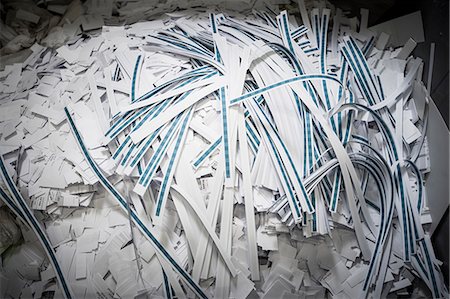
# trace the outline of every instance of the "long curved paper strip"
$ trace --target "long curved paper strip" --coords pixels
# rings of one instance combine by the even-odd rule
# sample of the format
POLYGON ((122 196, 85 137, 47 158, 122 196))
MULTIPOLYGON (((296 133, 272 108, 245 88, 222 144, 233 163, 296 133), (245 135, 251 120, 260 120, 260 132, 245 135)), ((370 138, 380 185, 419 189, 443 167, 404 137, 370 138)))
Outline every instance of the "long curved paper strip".
MULTIPOLYGON (((134 211, 135 210, 130 209, 132 219, 141 232, 146 236, 155 249, 171 266, 187 284, 198 297, 203 298, 208 298, 205 292, 201 289, 199 285, 193 281, 189 274, 183 269, 169 253, 165 247, 158 240, 151 231, 151 228, 147 227, 144 223, 134 211)), ((127 207, 126 201, 104 176, 99 168, 89 154, 84 144, 67 107, 64 110, 72 132, 83 155, 92 170, 106 190, 113 196, 124 210, 127 211, 127 207)))
POLYGON ((55 252, 49 240, 44 231, 26 202, 17 188, 7 170, 3 156, 0 156, 0 168, 1 176, 9 191, 13 197, 17 206, 20 210, 22 215, 38 237, 38 238, 49 258, 54 270, 55 270, 57 279, 61 287, 64 297, 68 299, 75 297, 66 277, 62 270, 58 260, 57 260, 55 252))
POLYGON ((373 116, 380 128, 388 144, 388 149, 390 153, 389 158, 391 163, 393 163, 393 171, 395 174, 398 186, 397 190, 398 194, 398 197, 396 201, 397 210, 401 215, 399 218, 403 233, 403 238, 402 238, 404 250, 404 259, 409 260, 411 252, 410 251, 410 245, 412 237, 412 233, 409 226, 411 219, 408 212, 406 211, 407 207, 407 200, 404 188, 404 178, 401 174, 402 172, 398 163, 399 155, 397 150, 398 146, 393 136, 393 131, 390 127, 387 122, 384 121, 386 114, 380 116, 368 107, 360 104, 344 104, 337 111, 350 107, 364 111, 368 111, 373 116))
MULTIPOLYGON (((423 229, 421 225, 417 225, 419 220, 419 216, 414 210, 411 210, 415 219, 416 227, 416 231, 419 234, 417 240, 420 240, 420 249, 423 251, 422 256, 424 256, 426 260, 427 270, 426 270, 433 279, 433 283, 430 287, 435 297, 439 297, 442 293, 438 290, 436 281, 438 276, 434 267, 430 253, 432 250, 430 246, 424 243, 424 236, 423 229)), ((388 136, 391 134, 389 129, 386 125, 380 118, 376 116, 375 112, 370 108, 366 107, 362 105, 352 104, 347 104, 340 107, 337 111, 347 108, 359 109, 363 109, 371 112, 377 120, 385 133, 388 141, 393 138, 388 136)), ((422 195, 421 186, 421 180, 419 174, 419 192, 418 194, 419 198, 418 203, 420 203, 422 195)), ((416 175, 420 173, 417 168, 411 161, 406 161, 414 170, 416 175)), ((387 219, 391 219, 392 217, 393 210, 391 205, 387 219)), ((365 286, 370 281, 371 271, 367 274, 365 286)), ((396 171, 399 166, 398 161, 392 168, 396 171)), ((387 222, 384 228, 385 231, 384 236, 386 236, 387 227, 390 222, 387 222)), ((373 259, 376 260, 377 256, 376 252, 374 252, 373 259)), ((365 146, 370 146, 365 142, 364 140, 365 146)), ((373 152, 380 156, 377 152, 373 150, 373 152)), ((387 166, 387 162, 383 163, 387 166)), ((423 277, 425 281, 426 281, 426 277, 423 277)), ((371 266, 373 263, 371 261, 371 266)))
POLYGON ((336 77, 331 75, 317 74, 311 74, 307 75, 301 75, 291 78, 283 80, 277 83, 272 84, 268 86, 263 87, 256 90, 230 100, 230 105, 235 105, 251 97, 254 97, 273 89, 282 87, 286 85, 292 85, 299 82, 317 80, 329 80, 330 82, 334 82, 342 86, 342 84, 336 77))
POLYGON ((247 134, 247 130, 245 116, 243 107, 240 108, 238 119, 239 144, 241 151, 241 164, 244 188, 245 212, 247 224, 247 239, 249 251, 249 261, 252 280, 259 280, 260 278, 257 244, 256 225, 255 220, 254 197, 251 179, 251 172, 248 149, 247 134))
POLYGON ((24 224, 28 225, 28 223, 25 216, 21 210, 16 204, 12 198, 0 187, 0 197, 3 202, 7 205, 10 210, 14 212, 14 213, 24 224))
POLYGON ((173 151, 170 155, 170 159, 167 167, 166 172, 161 183, 160 188, 158 195, 156 199, 156 207, 153 219, 155 222, 162 219, 164 214, 166 202, 168 197, 169 191, 169 187, 172 183, 174 172, 178 164, 179 159, 181 154, 181 150, 184 144, 187 135, 188 129, 189 124, 192 117, 193 107, 191 107, 185 114, 183 119, 178 133, 175 139, 175 143, 173 151))

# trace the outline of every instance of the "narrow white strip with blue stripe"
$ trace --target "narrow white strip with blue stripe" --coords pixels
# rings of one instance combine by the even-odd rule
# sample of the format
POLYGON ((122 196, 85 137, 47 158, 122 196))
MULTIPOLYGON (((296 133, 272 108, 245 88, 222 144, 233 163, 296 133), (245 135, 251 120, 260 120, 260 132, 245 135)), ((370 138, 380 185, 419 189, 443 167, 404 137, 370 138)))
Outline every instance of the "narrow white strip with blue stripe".
MULTIPOLYGON (((208 298, 204 291, 194 282, 190 276, 175 260, 169 253, 165 247, 159 242, 151 231, 144 223, 134 211, 135 210, 130 209, 132 220, 141 231, 148 239, 156 250, 173 268, 187 284, 195 294, 201 298, 208 298)), ((86 148, 71 116, 69 110, 65 107, 65 113, 72 131, 82 153, 89 165, 91 169, 108 192, 117 200, 123 210, 127 211, 127 205, 126 201, 104 176, 95 162, 90 156, 86 148)))

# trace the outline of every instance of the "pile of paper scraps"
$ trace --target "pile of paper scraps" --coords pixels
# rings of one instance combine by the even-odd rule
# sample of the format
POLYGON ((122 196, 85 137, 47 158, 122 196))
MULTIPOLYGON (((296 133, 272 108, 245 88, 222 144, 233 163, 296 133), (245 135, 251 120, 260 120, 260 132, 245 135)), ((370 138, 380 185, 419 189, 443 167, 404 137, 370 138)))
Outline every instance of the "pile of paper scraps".
POLYGON ((428 203, 439 199, 426 197, 425 186, 430 167, 428 142, 426 134, 429 94, 422 81, 423 61, 410 55, 417 43, 412 38, 396 49, 389 46, 390 35, 367 28, 368 10, 361 10, 361 21, 321 2, 310 10, 302 0, 295 11, 280 10, 275 4, 244 12, 200 8, 175 10, 139 21, 150 8, 140 2, 121 3, 116 25, 105 25, 108 1, 89 1, 97 4, 64 28, 71 36, 63 46, 53 49, 34 44, 26 61, 6 66, 0 73, 1 188, 0 229, 0 298, 195 298, 354 298, 396 296, 448 297, 448 293, 427 229, 432 221, 428 203))

